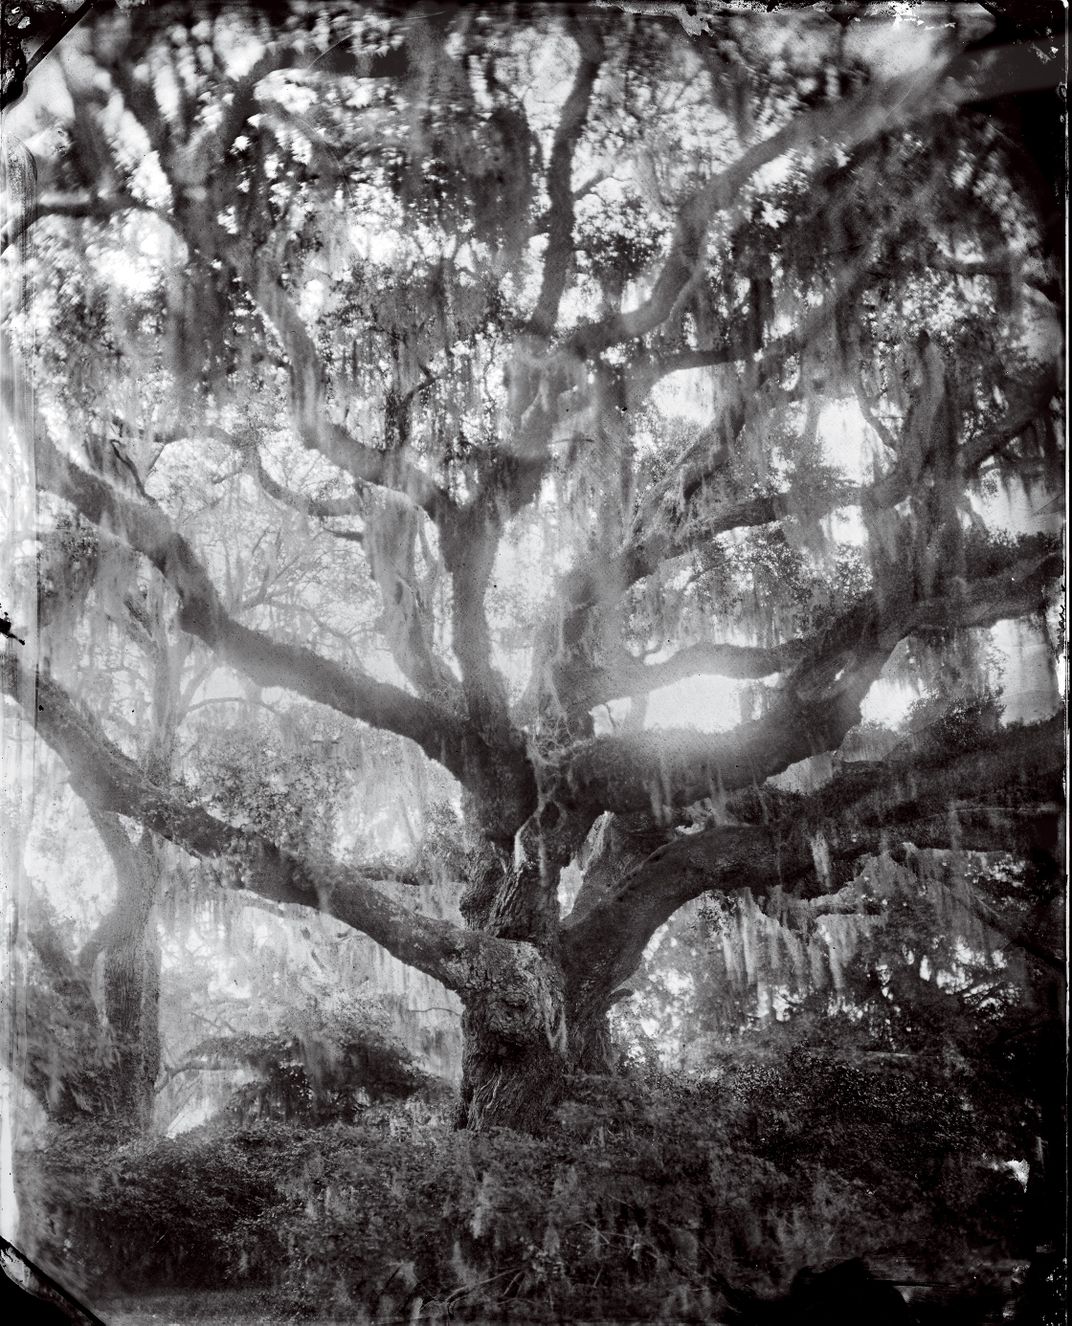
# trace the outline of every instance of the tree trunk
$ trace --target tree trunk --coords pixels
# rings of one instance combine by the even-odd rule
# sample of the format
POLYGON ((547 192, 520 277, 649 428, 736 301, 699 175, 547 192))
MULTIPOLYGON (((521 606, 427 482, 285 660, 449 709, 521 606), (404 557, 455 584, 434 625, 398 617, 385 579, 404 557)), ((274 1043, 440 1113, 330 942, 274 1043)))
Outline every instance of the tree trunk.
POLYGON ((502 1126, 537 1135, 554 1127, 555 1108, 563 1099, 571 1073, 604 1074, 613 1072, 617 1064, 606 1009, 569 1020, 564 1000, 548 999, 547 989, 565 991, 563 971, 548 964, 544 971, 551 974, 527 995, 528 1007, 517 1024, 504 1036, 498 1011, 470 1005, 463 1018, 463 1081, 456 1126, 476 1130, 502 1126))
POLYGON ((618 1056, 613 1044, 608 1017, 605 1011, 583 1017, 578 1016, 570 1022, 569 1039, 569 1056, 572 1069, 577 1072, 589 1074, 607 1074, 613 1072, 617 1066, 618 1056))
POLYGON ((114 1054, 115 1106, 117 1114, 141 1132, 151 1125, 160 1060, 158 1015, 159 997, 159 947, 150 919, 133 916, 130 923, 105 949, 104 966, 105 1010, 114 1054))
POLYGON ((462 1090, 456 1122, 458 1127, 478 1131, 496 1127, 504 1127, 531 1134, 543 1133, 553 1126, 555 1108, 562 1097, 567 1075, 567 1062, 563 1053, 535 1028, 532 1040, 521 1045, 508 1045, 488 1027, 487 1020, 467 1011, 463 1020, 464 1049, 462 1090))
POLYGON ((42 969, 44 980, 26 983, 24 996, 28 1043, 16 1060, 26 1086, 51 1119, 62 1124, 106 1117, 112 1113, 114 1077, 101 1059, 102 1027, 89 982, 71 958, 48 915, 32 900, 25 920, 28 940, 42 969))
POLYGON ((558 865, 550 858, 535 815, 519 836, 514 859, 489 847, 473 870, 460 908, 468 926, 517 943, 517 963, 481 972, 476 990, 465 997, 463 1071, 457 1127, 476 1130, 502 1126, 530 1133, 544 1132, 553 1122, 554 1109, 562 1095, 568 1069, 563 970, 559 953, 558 865))
POLYGON ((568 1038, 565 1018, 564 983, 560 964, 543 956, 532 944, 524 943, 499 967, 484 963, 475 989, 465 996, 463 1072, 457 1127, 478 1130, 501 1126, 531 1133, 543 1132, 551 1123, 554 1109, 561 1097, 568 1071, 568 1038))
MULTIPOLYGON (((159 849, 146 831, 137 844, 132 844, 115 817, 97 812, 92 816, 116 869, 117 889, 115 904, 98 933, 103 960, 104 1006, 111 1058, 113 1109, 118 1119, 143 1132, 151 1125, 155 1096, 155 1083, 160 1069, 159 1020, 160 955, 152 912, 163 867, 159 849)), ((94 959, 92 944, 82 960, 94 959)))

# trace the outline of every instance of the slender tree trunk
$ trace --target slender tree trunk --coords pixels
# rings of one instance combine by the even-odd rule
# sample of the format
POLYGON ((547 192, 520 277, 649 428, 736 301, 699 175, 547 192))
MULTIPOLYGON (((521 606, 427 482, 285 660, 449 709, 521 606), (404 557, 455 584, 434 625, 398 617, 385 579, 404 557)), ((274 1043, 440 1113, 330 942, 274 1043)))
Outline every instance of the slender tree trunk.
MULTIPOLYGON (((159 850, 146 831, 138 843, 133 845, 115 817, 96 813, 93 819, 116 869, 117 891, 115 905, 100 930, 99 951, 103 953, 104 1005, 111 1058, 115 1115, 141 1132, 151 1125, 160 1060, 159 1029, 159 947, 152 912, 162 869, 159 850)), ((91 949, 83 958, 93 960, 96 955, 91 949)))
MULTIPOLYGON (((159 1026, 159 946, 152 921, 143 906, 131 907, 121 918, 121 927, 104 949, 104 985, 105 1009, 114 1055, 117 1112, 140 1132, 150 1128, 155 1097, 155 1083, 160 1067, 159 1026)), ((151 903, 152 891, 146 886, 145 895, 151 903)))
POLYGON ((44 982, 31 984, 26 987, 27 1023, 31 1029, 28 1050, 17 1059, 24 1083, 52 1120, 65 1124, 114 1115, 114 1076, 102 1062, 100 1051, 105 1035, 88 979, 72 958, 48 916, 33 899, 27 907, 26 923, 27 937, 46 978, 44 982))

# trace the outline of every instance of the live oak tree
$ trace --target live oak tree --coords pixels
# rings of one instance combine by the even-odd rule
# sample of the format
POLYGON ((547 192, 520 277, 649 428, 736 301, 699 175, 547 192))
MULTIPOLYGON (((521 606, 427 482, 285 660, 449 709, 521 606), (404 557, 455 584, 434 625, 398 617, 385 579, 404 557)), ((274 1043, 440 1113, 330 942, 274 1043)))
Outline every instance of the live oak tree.
MULTIPOLYGON (((53 125, 37 156, 37 191, 7 218, 4 263, 25 294, 5 330, 4 404, 11 434, 33 459, 43 530, 64 519, 97 532, 170 607, 175 635, 246 685, 300 697, 404 740, 455 781, 437 836, 407 859, 344 861, 330 843, 282 844, 269 827, 238 822, 175 771, 143 761, 94 694, 84 657, 49 653, 48 624, 24 596, 29 646, 7 645, 2 680, 91 808, 210 861, 232 887, 331 914, 462 997, 466 1046, 459 1123, 544 1128, 570 1071, 608 1066, 607 1016, 659 926, 704 892, 827 896, 887 843, 1027 854, 1052 846, 1044 887, 1054 888, 1061 750, 1058 720, 990 729, 965 745, 939 725, 880 759, 837 761, 829 782, 794 798, 767 781, 850 740, 876 683, 908 675, 950 703, 984 686, 985 629, 1011 618, 1048 622, 1062 559, 1052 536, 1001 534, 988 516, 999 488, 1044 507, 1061 473, 1056 408, 1061 276, 1053 250, 1056 159, 1031 124, 1050 113, 1058 65, 1044 14, 1018 23, 1014 6, 935 6, 907 27, 851 6, 767 16, 722 4, 673 14, 600 7, 293 5, 98 7, 61 47, 50 117, 26 95, 23 135, 53 125), (296 528, 322 563, 279 598, 231 593, 235 565, 270 578, 296 528), (445 873, 456 882, 463 924, 421 913, 405 896, 445 873), (650 696, 682 685, 681 727, 647 722, 650 696), (195 513, 213 492, 225 506, 211 539, 195 513), (685 682, 728 679, 718 709, 685 682), (559 903, 566 868, 584 872, 568 912, 559 903)), ((9 177, 29 174, 11 145, 9 177)))

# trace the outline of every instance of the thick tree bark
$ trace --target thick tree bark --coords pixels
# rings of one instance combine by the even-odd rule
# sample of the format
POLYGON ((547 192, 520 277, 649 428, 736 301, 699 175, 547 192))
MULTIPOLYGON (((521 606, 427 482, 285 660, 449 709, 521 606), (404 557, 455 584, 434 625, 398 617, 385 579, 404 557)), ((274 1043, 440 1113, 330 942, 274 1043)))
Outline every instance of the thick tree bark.
POLYGON ((511 1047, 490 1029, 485 1019, 467 1011, 464 1020, 463 1078, 456 1123, 461 1128, 480 1131, 493 1127, 504 1127, 535 1134, 547 1131, 553 1122, 554 1109, 561 1099, 567 1078, 568 1062, 563 1050, 549 1038, 542 1023, 533 1022, 531 1041, 511 1047))
POLYGON ((569 1062, 573 1071, 586 1074, 601 1075, 613 1072, 618 1062, 618 1054, 613 1041, 608 1014, 604 1011, 590 1016, 586 1019, 578 1013, 570 1022, 571 1029, 569 1062))
POLYGON ((459 1127, 476 1130, 499 1126, 535 1133, 547 1128, 565 1082, 568 1042, 563 978, 560 962, 543 958, 531 945, 518 945, 513 960, 485 965, 480 986, 465 994, 463 1080, 456 1122, 459 1127))
POLYGON ((476 1129, 499 1126, 532 1132, 546 1128, 565 1081, 568 1043, 564 980, 559 951, 559 914, 557 888, 562 855, 569 850, 559 835, 536 814, 517 836, 513 858, 498 850, 488 847, 472 872, 460 906, 467 925, 483 933, 531 945, 539 964, 527 989, 517 986, 514 971, 490 983, 491 999, 482 991, 465 999, 463 1073, 461 1096, 456 1121, 459 1127, 476 1129), (502 1017, 504 1006, 512 1012, 509 1022, 502 1017))

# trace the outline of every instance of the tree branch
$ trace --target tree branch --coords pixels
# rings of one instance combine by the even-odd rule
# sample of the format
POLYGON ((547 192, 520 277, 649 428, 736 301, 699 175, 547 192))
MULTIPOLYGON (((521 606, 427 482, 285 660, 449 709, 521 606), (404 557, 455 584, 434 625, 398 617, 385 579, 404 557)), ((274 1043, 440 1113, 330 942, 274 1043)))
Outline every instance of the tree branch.
POLYGON ((583 130, 602 57, 601 43, 594 31, 580 27, 576 34, 581 56, 573 85, 564 103, 553 141, 547 173, 547 187, 550 204, 547 223, 548 237, 540 291, 529 325, 529 333, 542 339, 550 338, 556 323, 562 296, 569 278, 571 260, 573 256, 574 194, 572 190, 572 168, 576 144, 583 130))
POLYGON ((459 690, 455 676, 435 652, 429 622, 429 611, 418 573, 417 558, 420 516, 411 504, 388 492, 378 494, 365 505, 365 549, 370 572, 380 592, 383 608, 383 628, 394 659, 401 671, 420 693, 451 711, 457 708, 459 690))
POLYGON ((416 467, 406 461, 398 450, 378 449, 362 445, 345 427, 330 421, 322 362, 309 332, 278 280, 260 270, 256 258, 246 257, 235 262, 236 269, 277 334, 289 362, 292 417, 298 435, 304 446, 318 451, 354 478, 402 493, 439 524, 456 506, 447 492, 416 467))
MULTIPOLYGON (((666 559, 686 553, 732 530, 770 525, 793 513, 792 491, 725 498, 697 519, 692 510, 695 498, 728 474, 730 455, 724 448, 710 455, 705 447, 702 463, 691 467, 686 456, 677 468, 685 471, 683 480, 676 475, 648 498, 636 523, 635 537, 602 566, 577 568, 565 577, 557 593, 563 622, 568 631, 572 619, 602 604, 611 603, 634 584, 653 573, 666 559), (677 515, 663 510, 663 500, 681 486, 677 515)), ((1058 391, 1057 368, 1052 364, 1043 366, 1030 382, 1009 382, 1007 390, 1008 404, 1000 416, 962 445, 959 462, 965 476, 975 472, 1002 447, 1024 433, 1058 391)), ((816 517, 846 506, 864 505, 869 510, 890 510, 909 497, 919 476, 902 460, 870 487, 835 483, 808 508, 811 515, 816 517)))
POLYGON ((615 699, 641 696, 691 677, 711 675, 737 679, 760 679, 784 671, 798 661, 804 649, 803 641, 795 640, 771 648, 706 641, 687 646, 660 662, 649 664, 623 650, 592 666, 583 661, 574 670, 568 662, 555 672, 555 685, 569 693, 571 703, 587 710, 615 699))
POLYGON ((828 894, 832 882, 816 869, 816 843, 841 883, 861 856, 886 849, 893 842, 911 841, 916 847, 1028 854, 1039 848, 1038 816, 1061 820, 1062 726, 1059 717, 1028 727, 1013 726, 995 735, 985 746, 950 762, 946 746, 929 753, 912 741, 893 753, 885 764, 849 765, 811 798, 758 790, 728 803, 732 813, 766 821, 752 824, 719 824, 691 833, 670 834, 652 851, 645 851, 645 835, 626 834, 623 842, 634 863, 604 887, 585 890, 585 901, 563 922, 563 952, 581 1007, 601 1012, 615 989, 632 975, 652 934, 685 903, 709 890, 732 891, 746 888, 761 898, 778 886, 800 899, 828 894))
MULTIPOLYGON (((347 669, 302 646, 278 641, 266 633, 243 626, 227 614, 216 589, 193 550, 159 507, 128 499, 63 456, 41 429, 37 430, 36 463, 38 485, 69 502, 93 524, 107 524, 128 546, 147 557, 177 594, 180 601, 179 625, 198 638, 222 659, 262 685, 281 686, 352 717, 412 739, 464 782, 472 765, 471 736, 459 720, 393 686, 356 669, 347 669)), ((5 375, 5 396, 10 381, 5 375)))
MULTIPOLYGON (((291 509, 320 520, 349 516, 365 516, 366 500, 359 492, 343 498, 323 499, 314 499, 295 492, 276 481, 266 472, 256 445, 249 449, 250 468, 258 484, 268 496, 291 509)), ((363 535, 358 532, 345 532, 357 542, 363 542, 363 535)), ((345 533, 325 527, 325 531, 339 536, 345 533)), ((233 439, 227 438, 234 445, 238 445, 233 439)))
POLYGON ((1043 43, 1026 43, 1016 48, 1016 69, 1001 60, 1009 52, 980 52, 958 55, 944 64, 876 83, 859 95, 803 113, 768 138, 748 148, 731 166, 706 182, 681 206, 667 257, 647 299, 636 308, 582 325, 566 341, 567 350, 588 359, 615 345, 648 334, 665 321, 695 275, 704 257, 708 232, 713 218, 735 204, 747 182, 764 166, 797 149, 821 146, 824 152, 852 150, 880 135, 923 116, 952 110, 965 103, 986 98, 1021 85, 1051 85, 1057 81, 1057 69, 1043 43), (1040 56, 1037 69, 1031 62, 1035 54, 1040 56))
POLYGON ((207 239, 211 242, 212 256, 229 268, 247 287, 266 320, 273 327, 289 363, 292 415, 298 436, 306 447, 317 450, 353 477, 404 493, 434 520, 454 505, 447 491, 395 452, 363 446, 349 431, 329 419, 324 368, 313 339, 278 278, 265 270, 254 249, 237 244, 220 228, 215 216, 199 198, 209 171, 227 151, 256 107, 256 86, 267 74, 287 65, 269 53, 233 88, 222 119, 181 149, 171 142, 149 99, 151 94, 129 76, 121 77, 122 92, 132 113, 145 123, 177 202, 167 219, 192 251, 202 250, 207 239))
POLYGON ((11 217, 0 231, 0 254, 23 237, 36 222, 48 216, 103 220, 128 211, 141 211, 155 214, 156 209, 128 194, 94 194, 86 189, 68 193, 48 192, 40 194, 34 203, 11 217))
POLYGON ((1011 253, 1004 257, 996 256, 979 259, 962 259, 942 252, 936 248, 926 259, 926 265, 931 270, 971 279, 983 276, 989 277, 1001 283, 1019 281, 1047 296, 1046 282, 1023 273, 1021 256, 1011 253))
POLYGON ((919 630, 982 627, 1044 607, 1047 586, 1063 572, 1061 554, 1052 552, 1036 560, 1019 562, 932 600, 880 603, 872 594, 847 611, 812 645, 787 676, 779 700, 765 717, 742 724, 728 732, 711 734, 672 730, 601 736, 568 751, 551 771, 549 787, 564 806, 625 812, 662 809, 764 782, 767 778, 814 754, 835 749, 859 719, 860 705, 899 640, 919 630))
MULTIPOLYGON (((759 362, 751 367, 749 379, 716 421, 679 457, 669 476, 646 495, 634 521, 632 535, 616 555, 596 567, 589 563, 570 572, 558 587, 556 613, 565 644, 582 635, 584 617, 590 609, 615 602, 631 585, 653 573, 664 561, 690 551, 733 529, 771 524, 794 511, 792 492, 738 496, 732 470, 732 453, 721 439, 737 436, 746 421, 745 398, 751 399, 834 318, 845 301, 859 291, 869 271, 869 262, 861 257, 836 279, 834 295, 806 316, 801 326, 761 347, 759 362), (713 504, 706 496, 713 491, 724 494, 713 504), (703 517, 695 515, 703 498, 703 517)), ((636 409, 663 373, 662 360, 640 361, 629 382, 631 408, 636 409)), ((809 511, 813 517, 859 500, 859 488, 834 482, 809 511)), ((714 347, 707 353, 720 357, 733 354, 728 347, 714 347)), ((537 657, 536 668, 546 665, 537 657)))
POLYGON ((385 895, 373 882, 327 857, 299 858, 279 848, 265 836, 228 825, 191 799, 188 791, 151 782, 139 767, 109 740, 95 719, 78 707, 51 677, 29 675, 10 651, 0 659, 0 689, 18 701, 38 733, 63 760, 76 792, 95 810, 128 816, 197 857, 219 861, 235 885, 274 901, 318 909, 365 933, 399 959, 466 995, 483 989, 491 964, 517 965, 528 946, 501 941, 410 910, 385 895))
POLYGON ((463 514, 444 529, 441 540, 444 559, 452 578, 452 645, 461 668, 463 689, 471 722, 492 740, 512 747, 522 740, 510 722, 505 682, 491 662, 491 634, 486 611, 486 597, 498 546, 500 518, 493 495, 482 492, 463 514))
MULTIPOLYGON (((497 733, 494 741, 466 718, 354 668, 347 668, 301 645, 287 643, 237 622, 226 610, 214 585, 190 545, 156 503, 131 500, 69 460, 53 443, 40 419, 24 415, 12 372, 0 375, 0 399, 24 440, 34 439, 37 486, 71 503, 89 522, 107 527, 154 566, 181 601, 177 624, 214 651, 217 657, 262 685, 284 687, 346 715, 413 740, 429 757, 444 766, 487 807, 486 828, 495 840, 508 844, 536 805, 536 781, 522 736, 514 731, 497 733)), ((6 339, 0 346, 0 363, 12 364, 6 339)))

